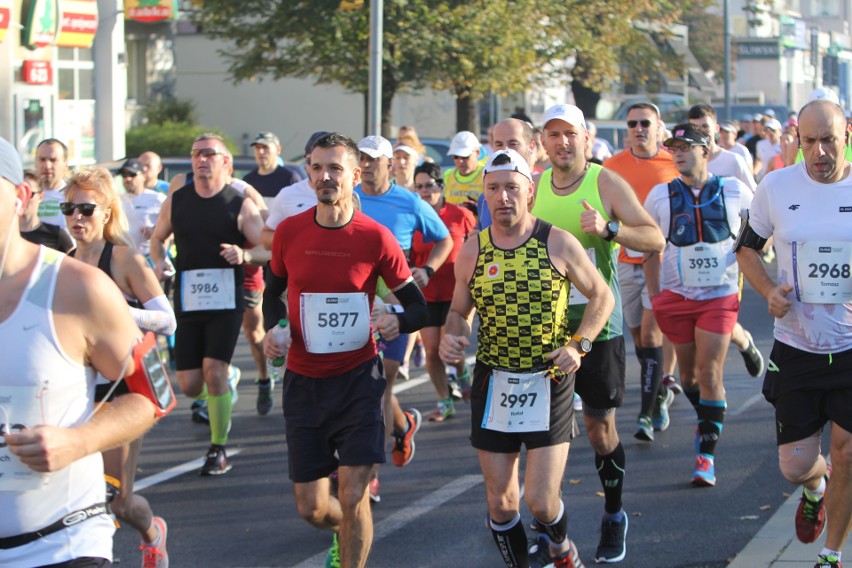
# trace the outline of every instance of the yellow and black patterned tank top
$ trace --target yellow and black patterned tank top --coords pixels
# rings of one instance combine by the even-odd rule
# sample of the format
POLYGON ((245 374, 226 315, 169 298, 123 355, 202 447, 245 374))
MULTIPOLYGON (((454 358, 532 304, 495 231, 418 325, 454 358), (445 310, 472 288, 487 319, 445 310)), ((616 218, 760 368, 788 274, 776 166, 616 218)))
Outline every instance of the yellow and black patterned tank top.
POLYGON ((478 333, 477 359, 486 365, 510 371, 537 371, 547 367, 549 362, 543 356, 568 342, 568 333, 566 316, 570 283, 552 264, 547 252, 547 241, 552 225, 537 219, 532 234, 527 242, 513 250, 498 249, 492 242, 490 228, 479 233, 479 253, 473 277, 468 285, 481 320, 478 333))

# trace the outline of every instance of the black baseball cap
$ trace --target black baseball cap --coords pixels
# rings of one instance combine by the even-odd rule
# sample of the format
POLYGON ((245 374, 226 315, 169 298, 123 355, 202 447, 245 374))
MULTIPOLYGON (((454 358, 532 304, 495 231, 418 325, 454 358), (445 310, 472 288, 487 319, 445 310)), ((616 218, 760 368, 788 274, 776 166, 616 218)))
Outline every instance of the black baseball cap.
POLYGON ((317 131, 311 135, 306 145, 304 154, 306 156, 312 152, 314 146, 318 140, 330 132, 324 131, 317 131))
POLYGON ((709 140, 702 131, 698 130, 695 126, 690 123, 683 123, 675 126, 672 130, 672 136, 664 141, 664 146, 671 147, 675 142, 680 141, 685 142, 693 146, 709 146, 709 140))

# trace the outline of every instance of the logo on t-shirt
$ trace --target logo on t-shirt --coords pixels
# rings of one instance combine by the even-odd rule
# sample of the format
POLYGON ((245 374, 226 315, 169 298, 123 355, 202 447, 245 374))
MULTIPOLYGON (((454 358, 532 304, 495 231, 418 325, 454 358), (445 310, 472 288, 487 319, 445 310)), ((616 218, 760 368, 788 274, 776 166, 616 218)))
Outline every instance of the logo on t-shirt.
POLYGON ((800 206, 799 204, 793 204, 788 207, 788 209, 793 211, 797 210, 800 206))
POLYGON ((852 212, 852 206, 842 206, 840 207, 839 208, 839 212, 843 213, 846 212, 852 212))
POLYGON ((493 278, 499 275, 500 269, 500 268, 499 264, 495 263, 490 265, 487 268, 487 274, 489 278, 493 278))

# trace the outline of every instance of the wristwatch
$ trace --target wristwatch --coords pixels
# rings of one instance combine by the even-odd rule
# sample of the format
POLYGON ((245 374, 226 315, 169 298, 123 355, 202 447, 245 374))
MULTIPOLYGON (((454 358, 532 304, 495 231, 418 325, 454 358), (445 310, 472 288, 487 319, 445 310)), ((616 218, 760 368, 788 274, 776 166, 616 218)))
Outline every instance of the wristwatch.
POLYGON ((619 222, 612 220, 606 224, 607 234, 603 239, 607 241, 612 241, 617 235, 619 231, 620 227, 619 222))
POLYGON ((575 335, 571 337, 571 340, 577 343, 579 347, 578 351, 581 357, 583 357, 591 351, 592 347, 592 343, 590 339, 579 335, 575 335))
POLYGON ((424 266, 420 268, 426 272, 427 276, 427 277, 431 279, 434 275, 435 271, 431 266, 425 265, 424 266))

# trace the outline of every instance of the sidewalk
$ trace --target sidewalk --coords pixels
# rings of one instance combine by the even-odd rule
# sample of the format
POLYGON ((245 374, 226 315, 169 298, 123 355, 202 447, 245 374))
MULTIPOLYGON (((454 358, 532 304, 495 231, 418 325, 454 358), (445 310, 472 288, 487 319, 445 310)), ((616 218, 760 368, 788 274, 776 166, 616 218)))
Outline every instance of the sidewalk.
POLYGON ((728 566, 728 568, 764 568, 768 567, 779 568, 811 568, 816 562, 817 556, 824 546, 825 534, 813 544, 804 544, 798 541, 795 535, 794 522, 795 513, 801 496, 801 488, 796 488, 793 493, 749 543, 728 566))

